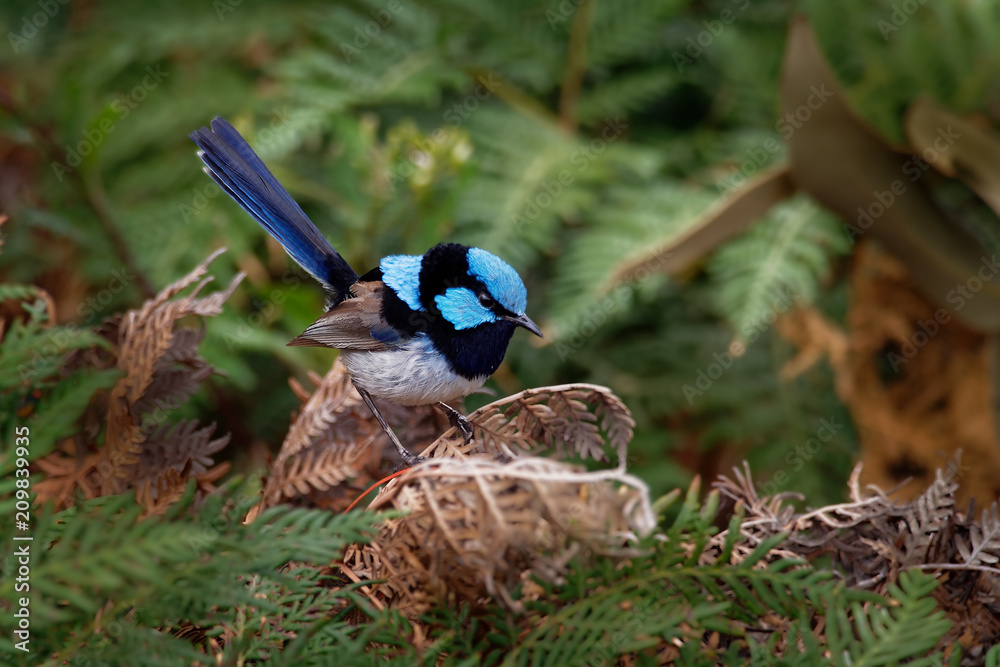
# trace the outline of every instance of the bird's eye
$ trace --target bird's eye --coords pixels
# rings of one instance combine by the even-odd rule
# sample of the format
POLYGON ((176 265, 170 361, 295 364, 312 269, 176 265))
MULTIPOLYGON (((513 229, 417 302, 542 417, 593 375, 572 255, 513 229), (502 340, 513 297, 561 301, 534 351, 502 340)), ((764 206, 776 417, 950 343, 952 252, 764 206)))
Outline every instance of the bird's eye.
POLYGON ((478 295, 479 302, 482 306, 488 309, 492 307, 495 303, 494 299, 484 292, 478 295))

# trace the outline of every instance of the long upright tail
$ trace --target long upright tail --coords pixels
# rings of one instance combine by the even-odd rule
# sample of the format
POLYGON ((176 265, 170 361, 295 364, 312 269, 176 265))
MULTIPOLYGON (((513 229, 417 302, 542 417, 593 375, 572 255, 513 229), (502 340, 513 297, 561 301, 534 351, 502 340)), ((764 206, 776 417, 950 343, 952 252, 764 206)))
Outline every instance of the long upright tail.
POLYGON ((211 121, 211 130, 204 127, 192 133, 189 137, 202 149, 197 153, 206 166, 204 170, 231 197, 263 226, 284 248, 293 259, 322 285, 327 294, 327 309, 346 298, 349 287, 357 281, 358 275, 327 241, 240 134, 223 118, 217 117, 211 121))

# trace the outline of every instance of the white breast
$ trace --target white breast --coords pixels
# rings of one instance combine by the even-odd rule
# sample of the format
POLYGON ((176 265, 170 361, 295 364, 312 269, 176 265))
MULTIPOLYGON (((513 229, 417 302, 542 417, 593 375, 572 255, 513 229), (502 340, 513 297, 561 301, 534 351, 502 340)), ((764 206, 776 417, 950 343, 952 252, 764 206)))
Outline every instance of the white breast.
POLYGON ((374 397, 386 399, 403 405, 424 405, 441 401, 446 402, 469 394, 483 385, 486 375, 470 380, 455 374, 443 356, 436 352, 429 338, 424 335, 418 335, 401 347, 386 351, 342 351, 340 357, 351 377, 374 397))

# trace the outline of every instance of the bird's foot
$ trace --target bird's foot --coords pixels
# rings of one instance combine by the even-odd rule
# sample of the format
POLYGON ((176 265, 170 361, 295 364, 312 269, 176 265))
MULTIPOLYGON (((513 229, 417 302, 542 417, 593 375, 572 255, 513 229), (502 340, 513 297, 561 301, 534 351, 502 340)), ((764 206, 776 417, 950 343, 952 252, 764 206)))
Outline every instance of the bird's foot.
POLYGON ((465 416, 455 413, 457 414, 456 418, 452 421, 452 425, 458 429, 462 435, 463 439, 463 444, 468 444, 474 439, 474 432, 472 424, 465 416))
POLYGON ((402 470, 412 467, 429 460, 429 457, 416 456, 408 453, 407 451, 408 457, 404 458, 403 462, 401 463, 393 469, 391 474, 394 474, 402 470))
POLYGON ((369 393, 355 382, 354 383, 359 394, 371 411, 393 445, 402 460, 402 464, 396 468, 393 472, 397 472, 402 469, 411 467, 426 460, 426 457, 417 456, 408 451, 402 444, 396 436, 374 403, 369 393))
POLYGON ((438 405, 445 413, 448 417, 451 425, 460 431, 463 438, 463 444, 468 444, 474 439, 474 430, 470 421, 458 411, 443 402, 439 402, 438 405))
POLYGON ((403 446, 393 434, 391 439, 402 462, 402 463, 392 471, 397 472, 400 470, 412 467, 429 459, 426 457, 418 456, 413 454, 403 446))

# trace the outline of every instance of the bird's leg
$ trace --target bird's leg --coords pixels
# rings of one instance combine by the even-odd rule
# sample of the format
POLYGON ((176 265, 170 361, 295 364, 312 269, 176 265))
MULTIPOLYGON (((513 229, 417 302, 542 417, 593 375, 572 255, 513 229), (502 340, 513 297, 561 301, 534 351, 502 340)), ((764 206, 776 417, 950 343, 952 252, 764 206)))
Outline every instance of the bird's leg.
POLYGON ((354 381, 354 386, 363 400, 369 408, 385 432, 396 449, 405 467, 409 467, 426 460, 425 457, 416 456, 411 453, 403 446, 385 420, 375 405, 369 393, 354 381))
POLYGON ((452 426, 457 428, 461 432, 463 439, 465 445, 472 441, 474 434, 472 425, 466 417, 450 406, 442 402, 438 402, 437 406, 447 415, 452 426))

